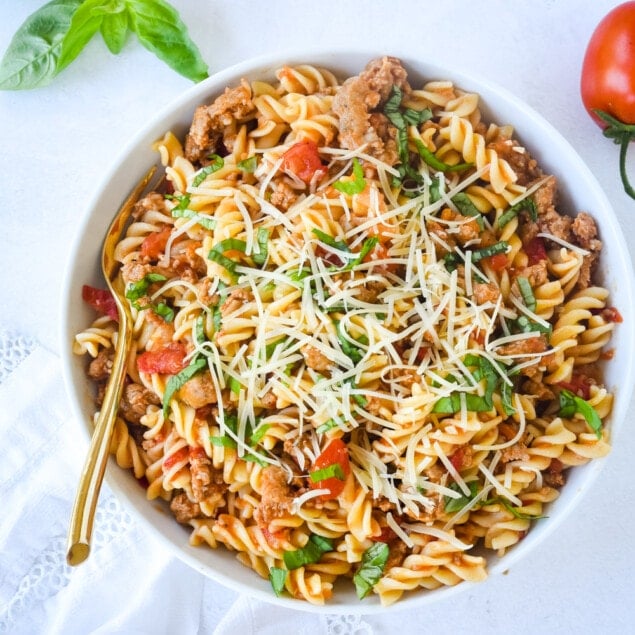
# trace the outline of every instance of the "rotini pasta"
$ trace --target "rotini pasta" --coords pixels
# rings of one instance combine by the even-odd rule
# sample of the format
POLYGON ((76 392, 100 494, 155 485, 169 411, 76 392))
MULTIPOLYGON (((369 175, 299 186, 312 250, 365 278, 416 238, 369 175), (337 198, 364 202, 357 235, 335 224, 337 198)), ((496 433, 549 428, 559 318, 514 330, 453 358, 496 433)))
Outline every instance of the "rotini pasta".
MULTIPOLYGON (((235 551, 240 562, 272 581, 273 591, 317 604, 327 603, 340 579, 351 579, 360 598, 374 592, 386 606, 408 593, 485 579, 488 565, 482 549, 502 556, 541 519, 565 482, 568 470, 607 454, 612 394, 602 381, 601 361, 611 358, 610 339, 620 315, 592 274, 601 248, 593 218, 582 212, 573 220, 558 211, 555 178, 545 175, 508 126, 483 120, 478 96, 439 79, 414 88, 399 60, 388 57, 371 61, 359 75, 341 82, 332 72, 309 65, 279 68, 273 81, 246 80, 197 110, 185 140, 169 132, 154 144, 166 172, 163 185, 136 204, 133 221, 115 250, 134 321, 132 356, 111 448, 118 464, 146 484, 148 499, 165 499, 178 522, 189 528, 191 545, 235 551)), ((74 353, 87 356, 97 410, 109 375, 117 334, 115 314, 104 291, 85 286, 83 298, 103 314, 75 338, 74 353)))

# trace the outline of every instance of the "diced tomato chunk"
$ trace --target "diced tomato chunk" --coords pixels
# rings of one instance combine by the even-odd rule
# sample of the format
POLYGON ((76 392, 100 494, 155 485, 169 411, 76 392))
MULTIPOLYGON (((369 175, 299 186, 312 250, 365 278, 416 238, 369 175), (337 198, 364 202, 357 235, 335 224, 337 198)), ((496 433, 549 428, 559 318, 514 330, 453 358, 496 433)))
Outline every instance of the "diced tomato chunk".
POLYGON ((189 456, 189 446, 185 445, 178 450, 168 455, 164 460, 162 464, 162 468, 164 472, 168 470, 178 463, 184 462, 188 460, 189 456))
POLYGON ((544 241, 541 237, 535 237, 523 246, 528 257, 528 264, 531 265, 537 264, 547 258, 547 254, 544 241))
POLYGON ((611 306, 606 308, 602 310, 602 316, 606 320, 610 322, 619 323, 623 323, 623 318, 620 313, 616 307, 611 306))
POLYGON ((140 249, 141 255, 151 260, 156 260, 165 251, 166 245, 172 230, 172 226, 168 225, 159 231, 151 233, 145 238, 141 245, 140 249))
POLYGON ((311 182, 315 174, 319 172, 318 178, 322 178, 327 171, 320 158, 317 144, 310 140, 305 140, 296 143, 292 146, 284 153, 282 165, 283 169, 292 173, 308 185, 311 182))
POLYGON ((508 266, 508 258, 506 254, 502 253, 498 253, 487 257, 483 260, 495 271, 501 271, 508 266))
POLYGON ((114 298, 109 290, 96 288, 89 285, 83 285, 82 290, 82 299, 93 308, 100 313, 107 316, 116 321, 119 320, 118 310, 114 298))
MULTIPOLYGON (((345 477, 350 474, 350 467, 347 447, 343 440, 338 438, 331 441, 320 455, 316 459, 313 466, 312 471, 315 471, 330 467, 332 465, 339 464, 345 477)), ((311 488, 316 489, 328 489, 330 493, 320 496, 321 500, 328 500, 338 497, 343 490, 345 485, 345 481, 336 477, 332 477, 316 482, 310 481, 311 488)))
POLYGON ((392 528, 388 526, 381 527, 381 533, 376 536, 372 536, 371 541, 378 542, 389 543, 393 542, 398 538, 397 535, 392 528))
POLYGON ((137 357, 137 365, 140 372, 149 373, 157 373, 174 375, 181 371, 186 365, 184 360, 186 353, 185 347, 182 343, 176 342, 171 342, 158 350, 146 351, 137 357))
POLYGON ((559 386, 586 400, 590 399, 590 388, 593 383, 589 377, 580 373, 572 375, 571 381, 567 382, 559 382, 559 386))

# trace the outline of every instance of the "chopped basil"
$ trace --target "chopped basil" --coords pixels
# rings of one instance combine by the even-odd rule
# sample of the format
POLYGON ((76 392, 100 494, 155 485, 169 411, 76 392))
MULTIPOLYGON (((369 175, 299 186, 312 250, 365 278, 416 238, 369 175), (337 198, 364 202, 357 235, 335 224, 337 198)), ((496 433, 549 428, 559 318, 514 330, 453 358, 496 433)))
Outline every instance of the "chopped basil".
POLYGON ((259 265, 264 264, 268 256, 268 252, 269 230, 265 228, 259 227, 257 233, 258 252, 252 254, 252 258, 254 262, 259 265))
POLYGON ((484 227, 483 218, 480 212, 467 194, 463 192, 460 192, 451 198, 452 203, 456 206, 461 215, 466 216, 474 217, 481 231, 484 227))
POLYGON ((560 409, 559 416, 569 418, 573 417, 576 413, 582 415, 588 424, 595 433, 598 439, 602 439, 602 422, 596 410, 585 400, 566 389, 561 389, 559 396, 560 409))
POLYGON ((444 497, 444 509, 446 513, 452 513, 459 512, 475 498, 478 492, 478 481, 470 481, 467 485, 470 492, 469 496, 464 494, 458 483, 454 482, 448 487, 452 490, 462 495, 458 498, 447 496, 444 497))
POLYGON ((331 418, 319 426, 316 430, 317 433, 320 434, 324 433, 334 428, 338 427, 338 423, 336 419, 331 418))
POLYGON ((551 334, 552 330, 551 325, 546 326, 540 323, 532 321, 526 315, 520 315, 513 323, 513 324, 519 332, 529 333, 530 332, 536 332, 548 334, 551 334))
POLYGON ((310 478, 312 482, 316 483, 330 478, 336 478, 343 481, 346 477, 340 464, 339 463, 335 463, 326 467, 309 473, 310 478))
POLYGON ((484 506, 495 504, 500 504, 504 506, 513 516, 519 519, 528 520, 537 520, 542 519, 548 517, 544 515, 540 515, 528 514, 521 512, 515 507, 507 500, 502 497, 498 496, 494 498, 486 500, 481 504, 484 506))
POLYGON ((332 184, 336 190, 349 195, 353 195, 361 193, 366 188, 366 182, 364 178, 362 166, 357 158, 353 158, 352 165, 353 163, 353 180, 349 181, 339 180, 332 184))
POLYGON ((323 554, 333 550, 333 545, 332 540, 313 534, 312 534, 304 547, 293 551, 284 551, 283 556, 284 563, 288 570, 293 570, 299 568, 308 564, 312 564, 319 561, 323 554))
POLYGON ((400 177, 399 181, 410 179, 416 183, 421 183, 422 178, 410 161, 410 154, 408 146, 408 140, 407 125, 419 125, 432 118, 432 112, 428 107, 419 111, 411 108, 403 108, 401 105, 403 94, 399 86, 393 85, 390 95, 384 106, 384 113, 389 120, 397 128, 397 148, 401 164, 398 168, 400 173, 400 177))
POLYGON ((212 159, 212 163, 204 167, 197 173, 192 181, 191 186, 196 187, 202 183, 209 175, 221 169, 224 165, 224 161, 222 157, 217 154, 213 154, 208 157, 212 159))
POLYGON ((226 269, 232 277, 235 277, 235 270, 238 263, 225 256, 225 252, 230 250, 245 253, 246 249, 246 243, 241 240, 233 238, 228 238, 217 243, 208 253, 208 258, 226 269))
POLYGON ((538 217, 537 210, 535 203, 532 199, 526 198, 512 206, 504 213, 499 218, 497 224, 499 229, 503 227, 514 218, 523 210, 527 210, 529 213, 532 221, 536 222, 538 217))
POLYGON ((525 305, 530 311, 534 311, 536 307, 536 299, 533 292, 531 285, 526 277, 522 276, 518 276, 516 279, 523 301, 525 305))
POLYGON ((274 592, 276 596, 280 596, 284 590, 287 576, 288 572, 284 569, 276 567, 271 567, 269 571, 269 579, 272 586, 274 592))
POLYGON ((182 208, 178 207, 173 208, 171 213, 173 217, 177 218, 181 217, 196 220, 197 223, 206 229, 210 230, 214 229, 216 223, 215 219, 199 213, 187 208, 182 208))
POLYGON ((375 585, 380 580, 389 557, 390 550, 387 543, 380 542, 376 542, 364 552, 362 556, 361 566, 354 575, 353 579, 359 599, 365 598, 375 585))
MULTIPOLYGON (((214 446, 236 449, 237 447, 236 441, 230 435, 224 435, 220 436, 216 435, 211 435, 209 439, 214 446)), ((237 431, 237 419, 235 415, 231 414, 226 414, 224 418, 225 427, 235 434, 237 431)))
MULTIPOLYGON (((358 364, 363 357, 364 353, 360 348, 351 343, 346 336, 340 321, 334 320, 336 327, 336 331, 338 340, 343 353, 349 357, 354 364, 358 364)), ((363 345, 368 345, 368 339, 364 334, 354 340, 363 345)))
POLYGON ((321 242, 331 247, 340 251, 351 252, 346 242, 337 240, 333 237, 317 228, 313 228, 312 233, 316 235, 321 242))
POLYGON ((167 323, 171 323, 174 319, 175 314, 174 310, 168 305, 164 302, 160 302, 155 305, 152 308, 155 314, 156 314, 163 318, 167 323))
POLYGON ((157 282, 163 282, 167 280, 166 276, 156 273, 147 273, 142 279, 129 285, 124 296, 130 300, 133 307, 137 309, 143 308, 139 305, 138 300, 147 295, 151 284, 157 282))
POLYGON ((474 250, 472 253, 472 262, 477 262, 485 258, 490 257, 497 254, 506 253, 509 249, 509 244, 505 241, 500 241, 496 243, 480 249, 474 250))
POLYGON ((364 240, 362 247, 360 251, 355 259, 348 262, 348 264, 342 269, 345 271, 351 270, 358 265, 362 263, 364 259, 372 250, 378 244, 379 240, 378 236, 373 236, 364 240))
POLYGON ((171 400, 174 394, 189 380, 206 367, 208 363, 205 357, 200 356, 193 359, 190 364, 176 375, 171 376, 167 381, 163 396, 163 402, 162 404, 164 417, 167 417, 169 410, 171 400))
POLYGON ((251 173, 255 172, 257 165, 257 157, 254 155, 237 163, 237 167, 247 173, 251 173))
POLYGON ((444 172, 451 171, 463 171, 473 167, 473 163, 464 163, 453 165, 448 164, 438 159, 434 153, 425 146, 421 140, 415 138, 415 143, 417 151, 426 164, 438 171, 444 172))

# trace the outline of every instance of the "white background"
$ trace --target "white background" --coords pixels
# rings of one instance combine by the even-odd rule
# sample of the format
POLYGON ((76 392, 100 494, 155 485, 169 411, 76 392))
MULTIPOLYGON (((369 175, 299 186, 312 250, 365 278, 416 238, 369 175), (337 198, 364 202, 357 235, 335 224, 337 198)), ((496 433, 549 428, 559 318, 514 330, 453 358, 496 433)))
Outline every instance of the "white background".
MULTIPOLYGON (((376 47, 378 54, 407 49, 416 57, 490 79, 516 94, 553 124, 576 149, 602 184, 619 218, 633 258, 635 254, 635 201, 624 195, 618 175, 618 150, 586 115, 579 97, 579 75, 586 44, 597 22, 618 2, 559 0, 449 0, 333 1, 173 0, 212 73, 257 54, 307 47, 376 47)), ((59 295, 69 251, 94 190, 129 138, 159 110, 191 85, 131 39, 118 57, 113 57, 96 37, 78 59, 47 87, 32 91, 0 93, 0 217, 3 225, 0 234, 0 328, 32 338, 54 353, 59 353, 58 329, 59 295)), ((393 620, 367 620, 376 632, 387 632, 387 625, 416 633, 634 633, 635 604, 635 490, 632 470, 635 442, 629 421, 597 482, 580 507, 529 558, 477 588, 430 607, 410 621, 407 613, 396 613, 393 620)), ((0 49, 4 50, 22 21, 43 3, 38 0, 0 0, 0 49)), ((171 596, 145 598, 157 610, 146 619, 147 633, 166 632, 161 624, 171 596)), ((180 567, 175 568, 192 584, 204 584, 180 567)), ((635 183, 635 146, 628 163, 635 183)), ((218 591, 217 597, 227 604, 234 593, 218 591)), ((134 572, 143 585, 143 571, 134 572)))

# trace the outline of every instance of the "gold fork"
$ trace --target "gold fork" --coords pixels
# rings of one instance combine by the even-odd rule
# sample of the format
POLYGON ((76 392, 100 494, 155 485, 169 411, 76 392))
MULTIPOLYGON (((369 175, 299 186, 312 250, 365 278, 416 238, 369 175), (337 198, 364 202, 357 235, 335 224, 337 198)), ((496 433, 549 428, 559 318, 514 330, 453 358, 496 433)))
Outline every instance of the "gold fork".
POLYGON ((119 265, 114 256, 115 248, 128 223, 135 204, 140 198, 156 171, 156 167, 152 167, 136 186, 119 210, 108 230, 103 243, 101 257, 101 266, 106 283, 116 302, 119 318, 118 334, 111 373, 107 385, 102 406, 95 425, 77 491, 70 522, 67 547, 67 563, 73 566, 82 563, 89 555, 94 516, 109 454, 110 443, 126 375, 126 366, 132 339, 132 319, 129 306, 124 296, 125 291, 122 279, 118 274, 119 265))

